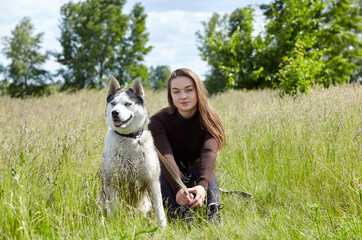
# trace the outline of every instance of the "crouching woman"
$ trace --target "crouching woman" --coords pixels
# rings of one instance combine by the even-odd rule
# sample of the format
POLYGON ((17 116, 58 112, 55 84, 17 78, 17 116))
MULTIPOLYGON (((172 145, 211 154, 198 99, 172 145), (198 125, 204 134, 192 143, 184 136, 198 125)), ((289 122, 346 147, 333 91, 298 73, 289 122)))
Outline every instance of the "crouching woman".
POLYGON ((220 194, 218 182, 214 173, 217 152, 225 146, 226 140, 224 128, 221 120, 213 108, 209 105, 207 91, 204 85, 198 76, 191 69, 181 68, 172 72, 168 82, 167 96, 169 106, 161 110, 151 117, 151 121, 149 125, 149 129, 152 133, 156 147, 176 172, 188 188, 189 196, 186 193, 172 177, 163 164, 161 164, 161 187, 163 202, 171 218, 180 218, 185 220, 188 224, 193 225, 194 221, 189 209, 196 209, 202 207, 206 198, 208 221, 212 223, 220 223, 220 194))

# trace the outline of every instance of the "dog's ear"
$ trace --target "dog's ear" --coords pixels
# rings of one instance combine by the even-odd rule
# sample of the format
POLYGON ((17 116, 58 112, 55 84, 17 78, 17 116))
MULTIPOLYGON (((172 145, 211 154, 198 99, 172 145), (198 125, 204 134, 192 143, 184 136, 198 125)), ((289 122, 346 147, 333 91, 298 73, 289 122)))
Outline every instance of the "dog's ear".
POLYGON ((142 83, 142 81, 140 77, 137 77, 133 82, 131 86, 131 88, 134 92, 137 95, 143 99, 144 99, 144 94, 145 96, 143 89, 141 81, 142 83))
POLYGON ((117 80, 114 76, 111 76, 110 78, 109 85, 108 89, 107 96, 108 97, 114 93, 115 93, 116 90, 120 88, 120 86, 117 80))

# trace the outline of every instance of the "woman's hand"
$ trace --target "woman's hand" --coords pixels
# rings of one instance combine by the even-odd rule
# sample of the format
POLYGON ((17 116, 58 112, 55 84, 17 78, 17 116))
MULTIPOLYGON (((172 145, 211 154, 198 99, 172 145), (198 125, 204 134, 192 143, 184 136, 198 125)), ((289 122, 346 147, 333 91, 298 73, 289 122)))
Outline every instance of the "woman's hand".
POLYGON ((193 195, 191 193, 190 196, 187 196, 187 193, 182 189, 181 189, 177 192, 176 197, 176 201, 179 205, 184 206, 190 206, 191 203, 193 199, 193 195))
POLYGON ((188 189, 190 194, 190 196, 194 196, 189 205, 192 209, 196 209, 202 206, 205 200, 206 192, 205 188, 203 186, 199 185, 196 186, 188 189))

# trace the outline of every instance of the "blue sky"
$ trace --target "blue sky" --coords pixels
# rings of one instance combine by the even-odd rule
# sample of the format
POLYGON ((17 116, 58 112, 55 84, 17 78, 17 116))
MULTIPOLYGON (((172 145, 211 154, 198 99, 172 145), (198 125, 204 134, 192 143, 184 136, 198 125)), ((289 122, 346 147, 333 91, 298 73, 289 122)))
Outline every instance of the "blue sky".
MULTIPOLYGON (((202 79, 207 70, 207 64, 201 58, 197 49, 197 44, 195 32, 202 29, 201 21, 206 21, 216 12, 220 14, 229 14, 237 8, 243 7, 249 5, 266 4, 271 2, 271 0, 244 0, 242 1, 232 0, 146 0, 140 1, 132 0, 128 0, 123 10, 124 13, 129 13, 131 9, 136 2, 141 2, 144 7, 147 14, 147 29, 150 34, 150 38, 149 45, 153 45, 153 50, 145 57, 145 63, 148 67, 160 65, 168 65, 172 70, 181 67, 187 67, 193 69, 202 79)), ((62 51, 57 39, 60 35, 58 25, 60 17, 60 7, 70 0, 1 0, 0 7, 1 11, 0 18, 0 37, 10 36, 11 32, 24 16, 30 17, 35 29, 35 33, 44 32, 42 44, 43 50, 62 51)), ((60 67, 52 58, 44 66, 46 69, 54 73, 56 69, 60 67)), ((260 29, 262 25, 262 16, 258 10, 256 18, 256 24, 260 29)), ((0 63, 4 65, 8 63, 3 54, 0 54, 0 63)))

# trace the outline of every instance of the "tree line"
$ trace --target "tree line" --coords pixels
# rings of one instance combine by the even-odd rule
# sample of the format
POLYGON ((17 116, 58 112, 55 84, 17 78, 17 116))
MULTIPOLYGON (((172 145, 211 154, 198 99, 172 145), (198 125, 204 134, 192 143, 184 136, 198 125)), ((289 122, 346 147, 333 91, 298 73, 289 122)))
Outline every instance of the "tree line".
MULTIPOLYGON (((203 28, 196 33, 201 58, 208 63, 209 70, 205 78, 205 84, 210 94, 224 91, 231 88, 240 89, 279 88, 282 93, 294 95, 306 91, 315 85, 327 86, 352 81, 360 81, 362 75, 361 2, 356 0, 273 0, 270 4, 258 6, 265 17, 265 26, 263 31, 255 33, 255 8, 249 6, 237 9, 230 14, 221 15, 216 13, 207 21, 203 23, 203 28)), ((11 33, 11 37, 2 37, 3 47, 2 52, 11 63, 6 66, 0 65, 0 71, 5 77, 0 83, 0 90, 12 96, 40 95, 49 94, 56 85, 60 91, 88 88, 104 88, 109 75, 113 75, 124 85, 129 83, 133 78, 140 76, 144 81, 145 88, 164 89, 171 70, 165 65, 147 68, 144 63, 144 57, 152 50, 152 46, 148 46, 149 36, 146 27, 147 15, 144 8, 140 3, 136 3, 129 14, 121 12, 126 0, 88 0, 76 3, 70 2, 63 5, 60 10, 61 16, 59 27, 61 35, 59 41, 63 51, 40 53, 42 33, 34 34, 34 28, 30 18, 24 17, 11 33), (53 76, 41 66, 53 55, 62 67, 53 76), (54 77, 61 77, 62 81, 57 83, 52 82, 54 77)))
POLYGON ((144 81, 144 86, 156 89, 164 89, 170 71, 169 67, 165 65, 147 68, 144 63, 144 56, 151 51, 152 46, 148 46, 149 36, 146 27, 146 18, 145 9, 140 3, 136 3, 129 14, 121 12, 126 1, 122 0, 89 0, 75 3, 71 2, 64 4, 60 10, 61 17, 59 26, 60 30, 60 36, 59 40, 62 50, 61 52, 52 52, 48 51, 44 54, 40 53, 42 33, 34 34, 34 28, 29 17, 24 17, 11 33, 11 37, 4 37, 2 53, 10 60, 10 65, 2 66, 0 70, 6 78, 0 84, 2 89, 12 96, 40 95, 47 94, 57 85, 59 91, 70 90, 76 90, 86 88, 102 88, 106 86, 109 75, 113 75, 124 85, 139 75, 144 81), (52 56, 63 66, 53 76, 41 66, 52 56), (57 83, 51 82, 54 77, 61 77, 62 81, 57 83))
POLYGON ((210 93, 223 91, 230 88, 241 89, 278 88, 283 93, 294 95, 306 91, 314 85, 321 85, 327 87, 333 84, 362 80, 362 53, 361 30, 362 26, 361 13, 361 1, 351 0, 274 0, 271 4, 259 6, 265 18, 265 30, 257 34, 253 34, 254 26, 255 9, 250 6, 237 9, 231 14, 222 16, 216 13, 208 21, 203 23, 203 30, 198 32, 197 36, 199 44, 198 48, 202 57, 210 67, 205 83, 210 93))

